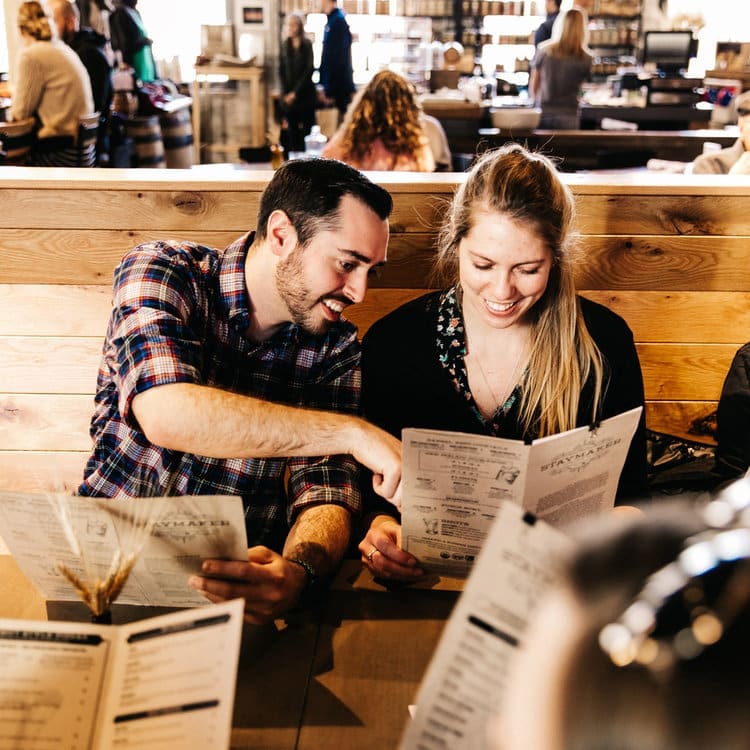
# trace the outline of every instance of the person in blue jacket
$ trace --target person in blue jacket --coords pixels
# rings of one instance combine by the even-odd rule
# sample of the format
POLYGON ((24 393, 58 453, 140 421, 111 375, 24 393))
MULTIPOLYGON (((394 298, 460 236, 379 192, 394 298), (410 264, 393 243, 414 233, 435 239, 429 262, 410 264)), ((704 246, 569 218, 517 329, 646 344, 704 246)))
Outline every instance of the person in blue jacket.
POLYGON ((321 9, 328 17, 324 33, 321 60, 319 71, 322 103, 327 106, 335 106, 343 116, 350 102, 354 91, 353 73, 351 51, 352 35, 344 13, 338 6, 336 0, 322 0, 321 9))

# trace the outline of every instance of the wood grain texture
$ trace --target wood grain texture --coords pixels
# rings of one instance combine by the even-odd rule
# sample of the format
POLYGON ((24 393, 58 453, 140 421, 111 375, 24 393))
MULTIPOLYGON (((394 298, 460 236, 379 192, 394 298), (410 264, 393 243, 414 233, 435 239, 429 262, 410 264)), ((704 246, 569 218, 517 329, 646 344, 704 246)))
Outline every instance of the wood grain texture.
POLYGON ((718 292, 688 291, 671 293, 642 291, 617 291, 611 292, 582 290, 581 294, 608 307, 623 317, 631 328, 636 342, 715 343, 733 344, 736 348, 750 338, 750 292, 718 292))
POLYGON ((672 236, 733 236, 750 234, 750 214, 746 211, 747 201, 745 195, 671 195, 667 193, 659 196, 638 194, 638 188, 624 194, 615 194, 605 197, 598 195, 576 195, 577 225, 582 234, 661 235, 672 236))
POLYGON ((97 337, 101 347, 111 309, 111 285, 95 286, 91 285, 39 284, 0 284, 0 336, 50 336, 97 337))
POLYGON ((10 394, 0 393, 0 451, 10 450, 31 451, 90 451, 91 441, 88 435, 88 427, 93 411, 93 395, 41 394, 10 394))
MULTIPOLYGON (((190 237, 194 230, 231 232, 238 236, 254 227, 259 205, 260 192, 238 191, 213 192, 209 190, 191 192, 123 190, 90 190, 76 195, 76 202, 81 208, 71 210, 71 201, 63 200, 66 190, 25 189, 17 190, 0 187, 0 203, 4 208, 0 221, 0 229, 31 229, 64 230, 82 229, 159 232, 168 236, 190 237)), ((395 201, 390 220, 394 233, 412 232, 423 233, 439 225, 449 194, 442 198, 431 193, 416 193, 401 196, 395 201)))
POLYGON ((11 490, 27 492, 46 491, 57 491, 74 493, 83 478, 83 471, 89 452, 85 451, 38 451, 0 450, 0 491, 11 490))
POLYGON ((645 410, 647 427, 653 430, 709 444, 715 444, 715 440, 711 435, 700 429, 700 421, 709 417, 717 408, 718 401, 647 401, 645 410))
MULTIPOLYGON (((0 168, 0 249, 6 262, 0 265, 0 468, 9 486, 45 481, 29 477, 24 467, 54 466, 52 482, 74 470, 78 482, 81 458, 89 451, 88 429, 100 351, 110 309, 112 271, 124 252, 143 241, 186 238, 221 249, 254 225, 260 195, 270 173, 165 173, 160 170, 37 170, 0 168)), ((607 176, 563 175, 575 195, 581 235, 579 261, 575 267, 576 285, 584 295, 620 313, 633 330, 644 374, 649 427, 689 437, 692 423, 713 410, 735 349, 750 338, 750 304, 748 183, 738 179, 715 180, 668 176, 607 176)), ((376 319, 429 289, 438 227, 453 193, 465 175, 393 175, 377 176, 394 197, 388 265, 372 283, 365 302, 346 311, 363 335, 376 319)))
MULTIPOLYGON (((222 250, 239 237, 242 233, 217 231, 211 232, 171 233, 167 231, 86 229, 55 230, 29 228, 6 230, 0 233, 0 252, 5 261, 0 267, 0 284, 59 284, 104 285, 111 287, 114 269, 127 252, 141 243, 158 240, 188 240, 222 250)), ((435 238, 435 232, 397 232, 392 230, 388 247, 388 264, 371 282, 371 287, 423 286, 433 267, 435 238)))
POLYGON ((734 346, 717 344, 713 345, 653 344, 636 344, 643 374, 646 399, 652 401, 662 400, 677 401, 718 400, 724 379, 736 350, 734 346))
POLYGON ((746 237, 716 236, 602 235, 582 234, 575 272, 576 286, 580 289, 653 290, 750 291, 750 276, 747 272, 748 241, 746 237))
POLYGON ((0 392, 41 394, 48 393, 75 394, 92 394, 95 390, 97 370, 101 354, 101 339, 95 338, 29 337, 0 337, 0 349, 3 353, 3 366, 0 370, 0 392))

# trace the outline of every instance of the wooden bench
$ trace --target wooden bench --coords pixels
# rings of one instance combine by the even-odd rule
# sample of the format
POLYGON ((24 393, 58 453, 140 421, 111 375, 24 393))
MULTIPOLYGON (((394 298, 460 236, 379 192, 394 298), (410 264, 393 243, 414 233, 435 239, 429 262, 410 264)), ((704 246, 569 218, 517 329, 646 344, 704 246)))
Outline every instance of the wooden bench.
MULTIPOLYGON (((101 344, 109 311, 112 271, 123 253, 137 243, 158 238, 183 238, 222 247, 254 225, 259 196, 270 173, 235 170, 65 170, 6 167, 0 171, 0 489, 71 489, 77 486, 90 445, 88 429, 101 344)), ((655 430, 686 435, 692 421, 713 411, 734 351, 750 337, 750 216, 747 210, 750 182, 737 178, 638 175, 634 177, 565 175, 576 196, 585 259, 576 275, 580 292, 622 314, 634 331, 645 379, 648 425, 655 430)), ((375 176, 394 196, 388 266, 363 303, 350 311, 361 332, 387 311, 425 291, 432 259, 436 228, 461 175, 380 175, 375 176)))

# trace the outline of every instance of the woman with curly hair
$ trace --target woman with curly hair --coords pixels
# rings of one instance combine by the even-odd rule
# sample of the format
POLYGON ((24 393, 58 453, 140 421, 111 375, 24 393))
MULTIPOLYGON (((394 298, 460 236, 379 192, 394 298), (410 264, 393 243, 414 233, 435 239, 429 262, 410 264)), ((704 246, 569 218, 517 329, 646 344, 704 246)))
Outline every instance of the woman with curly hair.
POLYGON ((420 121, 420 107, 417 101, 415 89, 408 80, 389 70, 383 70, 375 75, 368 85, 358 93, 342 124, 324 149, 322 156, 340 160, 362 170, 405 171, 419 171, 430 172, 435 170, 434 158, 420 121))

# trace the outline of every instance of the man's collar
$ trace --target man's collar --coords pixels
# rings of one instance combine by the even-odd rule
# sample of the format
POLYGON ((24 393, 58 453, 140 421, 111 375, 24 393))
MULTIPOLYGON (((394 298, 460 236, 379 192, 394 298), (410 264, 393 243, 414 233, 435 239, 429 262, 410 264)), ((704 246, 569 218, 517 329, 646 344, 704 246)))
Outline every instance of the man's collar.
POLYGON ((226 248, 220 260, 219 284, 221 297, 227 313, 228 320, 237 327, 245 330, 249 327, 251 312, 251 301, 248 293, 245 276, 245 265, 248 251, 254 242, 255 232, 250 232, 235 241, 226 248))

